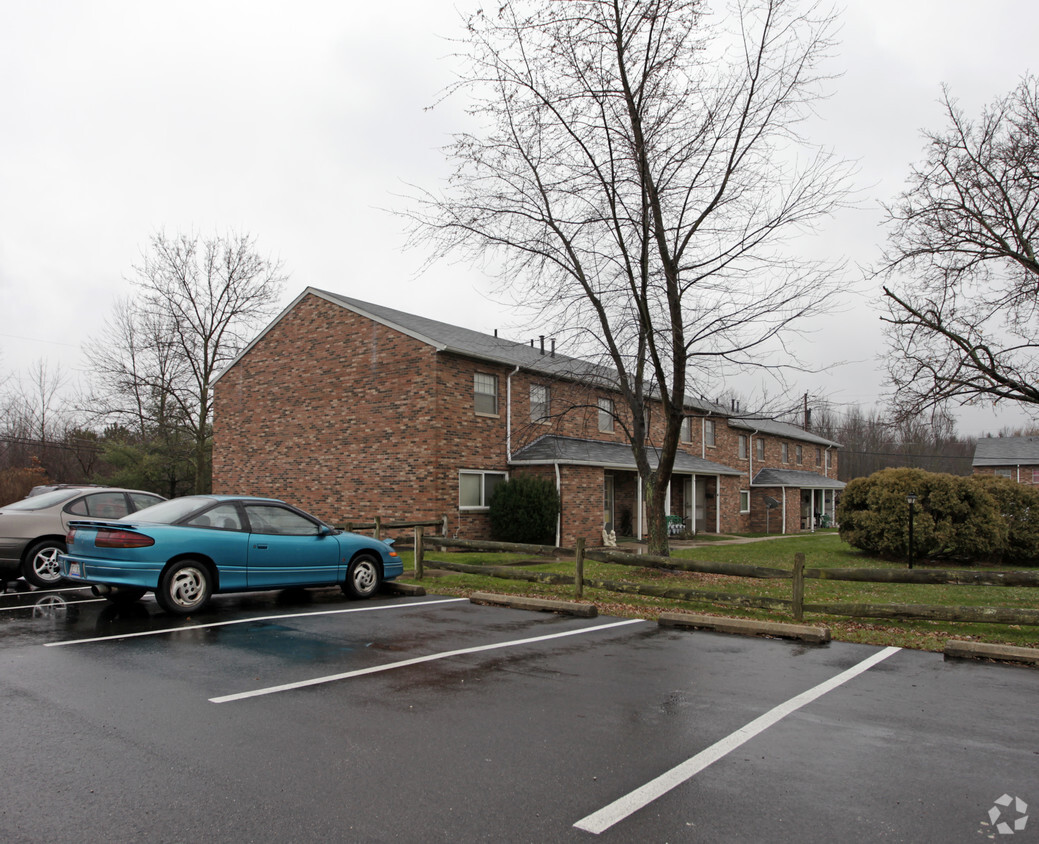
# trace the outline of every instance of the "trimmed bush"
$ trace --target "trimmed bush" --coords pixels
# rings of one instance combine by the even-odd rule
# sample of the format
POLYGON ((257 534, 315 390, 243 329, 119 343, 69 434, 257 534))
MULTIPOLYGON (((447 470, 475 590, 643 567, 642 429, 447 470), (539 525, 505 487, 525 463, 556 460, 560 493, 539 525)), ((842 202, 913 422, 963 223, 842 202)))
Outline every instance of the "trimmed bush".
POLYGON ((489 505, 489 515, 493 539, 498 541, 543 544, 554 544, 557 520, 560 509, 560 499, 554 484, 548 479, 530 475, 518 475, 498 484, 492 493, 489 505))
POLYGON ((1008 562, 1034 562, 1039 560, 1039 489, 1017 483, 1010 479, 991 475, 978 475, 970 479, 993 497, 1006 529, 1006 535, 1000 560, 1008 562))
POLYGON ((1007 545, 1008 529, 995 497, 973 478, 926 472, 918 469, 886 469, 867 477, 852 480, 843 493, 837 512, 841 537, 851 545, 876 555, 903 560, 908 558, 908 511, 907 494, 913 492, 918 496, 914 509, 914 557, 919 560, 929 558, 967 560, 1003 558, 1007 545))

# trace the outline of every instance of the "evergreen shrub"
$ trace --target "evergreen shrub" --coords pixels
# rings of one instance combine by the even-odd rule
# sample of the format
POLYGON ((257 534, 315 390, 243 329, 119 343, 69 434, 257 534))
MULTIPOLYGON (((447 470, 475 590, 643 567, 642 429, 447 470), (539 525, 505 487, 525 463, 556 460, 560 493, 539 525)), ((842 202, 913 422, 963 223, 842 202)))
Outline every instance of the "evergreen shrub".
POLYGON ((996 495, 991 483, 977 477, 965 477, 908 468, 883 470, 867 477, 854 479, 843 492, 837 511, 841 537, 854 547, 879 556, 904 560, 908 558, 908 493, 915 493, 913 529, 914 559, 949 559, 962 561, 1009 560, 1012 547, 1019 551, 1030 531, 1039 529, 1015 503, 1016 516, 1011 516, 1011 508, 999 502, 1016 502, 1020 499, 1001 485, 996 495), (1016 524, 1014 544, 1009 541, 1011 520, 1016 524))
POLYGON ((542 544, 554 544, 557 520, 560 508, 559 494, 551 480, 537 476, 520 474, 498 484, 492 493, 489 504, 489 515, 493 540, 497 541, 542 544))

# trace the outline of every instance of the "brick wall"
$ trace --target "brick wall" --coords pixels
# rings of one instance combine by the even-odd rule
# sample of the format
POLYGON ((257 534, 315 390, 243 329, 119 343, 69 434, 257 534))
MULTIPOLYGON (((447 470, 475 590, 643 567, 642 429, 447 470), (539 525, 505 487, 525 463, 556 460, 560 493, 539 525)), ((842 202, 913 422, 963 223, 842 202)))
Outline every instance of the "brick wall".
MULTIPOLYGON (((459 470, 508 472, 507 456, 547 433, 627 444, 627 412, 619 397, 613 397, 619 420, 610 432, 599 431, 598 399, 610 395, 603 389, 437 352, 430 346, 319 297, 309 294, 267 331, 217 383, 214 392, 214 491, 282 497, 332 522, 369 520, 377 515, 390 519, 438 519, 447 515, 449 533, 478 539, 490 535, 486 512, 459 508, 459 470), (474 402, 474 372, 497 377, 497 413, 477 414, 474 402), (547 386, 550 396, 549 419, 533 420, 531 412, 531 385, 547 386), (506 430, 507 400, 511 380, 512 405, 511 444, 506 430)), ((765 437, 765 460, 758 459, 750 432, 730 427, 724 418, 715 417, 715 445, 704 447, 701 418, 691 421, 692 441, 679 443, 681 451, 745 471, 742 477, 722 477, 705 504, 708 529, 713 531, 720 506, 722 532, 754 530, 761 511, 755 492, 750 515, 739 515, 739 490, 749 488, 749 472, 768 467, 822 470, 815 465, 815 446, 803 443, 802 464, 796 464, 796 440, 788 440, 790 462, 782 463, 779 438, 765 437), (738 459, 739 435, 747 435, 752 459, 738 459)), ((569 545, 580 535, 593 544, 601 541, 604 469, 572 466, 562 468, 563 543, 569 545)), ((625 506, 636 525, 634 473, 617 473, 616 490, 618 529, 625 506)), ((650 410, 649 440, 656 445, 663 442, 665 422, 659 406, 650 410)), ((679 477, 672 491, 672 513, 683 513, 679 477)), ((799 507, 788 507, 788 531, 799 530, 799 507)), ((836 477, 836 454, 833 450, 828 476, 836 477)), ((554 480, 554 468, 544 467, 554 480)))
POLYGON ((436 462, 442 423, 436 411, 436 358, 429 346, 314 296, 307 296, 278 322, 216 383, 214 393, 214 492, 265 495, 284 498, 330 521, 360 520, 375 517, 432 519, 444 515, 437 501, 445 484, 436 462))
POLYGON ((1000 475, 1011 479, 1020 484, 1027 485, 1039 485, 1039 466, 1020 466, 997 467, 990 466, 973 468, 973 475, 1000 475))

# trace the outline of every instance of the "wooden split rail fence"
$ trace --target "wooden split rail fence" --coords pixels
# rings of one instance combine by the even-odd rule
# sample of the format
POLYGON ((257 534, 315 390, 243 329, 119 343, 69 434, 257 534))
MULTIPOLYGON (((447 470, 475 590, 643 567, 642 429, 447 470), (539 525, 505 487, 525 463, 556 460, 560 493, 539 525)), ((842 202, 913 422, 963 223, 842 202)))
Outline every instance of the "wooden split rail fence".
POLYGON ((805 579, 833 580, 855 582, 978 586, 1039 587, 1039 572, 905 569, 806 568, 804 554, 795 554, 793 570, 720 562, 697 561, 680 558, 633 554, 609 549, 586 549, 582 540, 572 549, 547 546, 423 536, 422 527, 415 528, 415 577, 424 577, 425 557, 433 548, 534 554, 549 557, 574 557, 574 575, 523 570, 513 565, 499 566, 473 565, 438 559, 428 565, 440 569, 508 579, 574 585, 576 598, 582 598, 584 586, 624 593, 789 612, 800 623, 806 613, 862 618, 917 619, 957 622, 1039 625, 1039 609, 1000 607, 853 603, 805 603, 805 579), (786 599, 602 579, 584 575, 585 559, 636 567, 763 579, 791 579, 792 597, 786 599))

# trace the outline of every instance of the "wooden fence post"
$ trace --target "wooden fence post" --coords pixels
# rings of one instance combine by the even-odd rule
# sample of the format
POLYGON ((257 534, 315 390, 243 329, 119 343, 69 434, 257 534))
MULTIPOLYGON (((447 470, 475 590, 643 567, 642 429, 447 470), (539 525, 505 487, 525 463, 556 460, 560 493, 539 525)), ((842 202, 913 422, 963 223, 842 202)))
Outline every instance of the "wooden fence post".
POLYGON ((381 540, 381 534, 382 532, 381 527, 382 521, 380 516, 376 516, 375 519, 374 538, 377 540, 381 540))
POLYGON ((795 622, 803 622, 804 592, 804 579, 805 557, 804 553, 799 552, 795 554, 793 572, 793 602, 792 610, 795 622))
POLYGON ((415 526, 414 554, 415 574, 416 579, 422 580, 423 574, 423 526, 415 526))
POLYGON ((580 600, 583 596, 585 538, 579 537, 576 541, 575 588, 575 595, 580 600))

